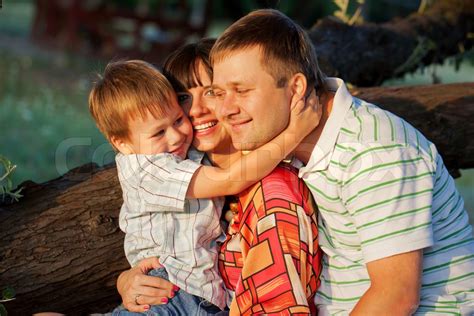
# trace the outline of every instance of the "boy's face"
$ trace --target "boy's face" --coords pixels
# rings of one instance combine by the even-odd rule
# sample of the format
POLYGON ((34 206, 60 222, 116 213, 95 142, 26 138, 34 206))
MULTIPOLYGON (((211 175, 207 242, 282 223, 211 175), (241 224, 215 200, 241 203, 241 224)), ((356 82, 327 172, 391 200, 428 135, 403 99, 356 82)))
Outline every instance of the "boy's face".
POLYGON ((145 120, 140 117, 129 121, 129 140, 114 142, 115 147, 121 152, 125 154, 148 154, 171 153, 185 159, 188 150, 193 138, 193 132, 191 123, 178 104, 176 99, 172 99, 172 104, 167 113, 163 118, 156 118, 148 111, 145 120))
POLYGON ((259 46, 237 50, 213 65, 213 86, 215 94, 223 101, 217 103, 216 113, 219 120, 223 121, 230 132, 234 146, 241 150, 252 150, 269 141, 281 132, 288 125, 290 113, 291 91, 288 85, 282 88, 278 88, 274 79, 262 66, 259 46))

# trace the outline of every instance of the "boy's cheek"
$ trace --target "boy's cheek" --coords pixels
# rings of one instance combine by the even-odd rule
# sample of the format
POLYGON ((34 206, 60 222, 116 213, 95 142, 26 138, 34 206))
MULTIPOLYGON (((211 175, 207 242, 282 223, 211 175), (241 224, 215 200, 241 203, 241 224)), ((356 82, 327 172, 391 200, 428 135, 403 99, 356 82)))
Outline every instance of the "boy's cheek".
POLYGON ((143 135, 140 135, 139 139, 135 147, 136 147, 136 153, 139 154, 154 154, 155 152, 158 148, 154 148, 160 146, 155 146, 158 144, 154 144, 153 140, 149 137, 151 136, 146 134, 141 134, 143 135))

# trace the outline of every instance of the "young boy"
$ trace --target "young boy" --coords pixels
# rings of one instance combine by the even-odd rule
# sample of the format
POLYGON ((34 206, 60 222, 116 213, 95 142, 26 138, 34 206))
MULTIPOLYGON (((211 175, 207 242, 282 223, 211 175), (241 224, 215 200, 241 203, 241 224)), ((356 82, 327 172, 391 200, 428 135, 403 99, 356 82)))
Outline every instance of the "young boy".
POLYGON ((216 314, 225 307, 226 293, 216 266, 217 258, 216 241, 224 240, 219 221, 223 199, 207 199, 237 193, 269 174, 283 158, 291 152, 318 123, 320 114, 301 100, 292 105, 292 117, 287 129, 269 143, 245 156, 226 170, 199 164, 204 155, 195 151, 188 152, 193 137, 191 124, 177 102, 176 95, 167 79, 154 67, 142 61, 111 62, 106 68, 103 76, 95 85, 90 93, 89 104, 90 111, 100 130, 119 153, 116 158, 118 173, 123 192, 124 203, 120 213, 120 227, 126 233, 124 245, 127 258, 133 267, 142 259, 157 256, 164 268, 152 273, 167 278, 182 289, 168 304, 153 306, 153 311, 159 313, 193 314, 204 305, 207 313, 216 314))

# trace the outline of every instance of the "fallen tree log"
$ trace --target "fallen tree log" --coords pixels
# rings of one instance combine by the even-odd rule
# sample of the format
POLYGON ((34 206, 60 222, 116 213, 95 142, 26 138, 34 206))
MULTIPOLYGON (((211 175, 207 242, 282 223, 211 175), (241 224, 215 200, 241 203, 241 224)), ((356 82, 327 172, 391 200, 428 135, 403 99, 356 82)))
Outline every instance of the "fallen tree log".
POLYGON ((446 57, 455 55, 474 46, 474 1, 466 0, 440 0, 436 2, 423 14, 415 13, 403 19, 395 19, 387 23, 379 24, 366 23, 351 26, 337 21, 333 18, 326 18, 318 21, 313 28, 309 31, 309 35, 316 49, 322 70, 328 75, 340 77, 346 81, 358 86, 377 86, 387 79, 392 78, 417 69, 421 66, 443 61, 446 57))
MULTIPOLYGON (((60 178, 42 184, 24 183, 24 197, 17 203, 0 205, 0 286, 12 286, 17 292, 16 300, 4 303, 11 315, 24 315, 46 310, 66 313, 70 315, 82 315, 95 312, 108 312, 121 301, 115 289, 115 282, 119 272, 129 267, 123 252, 123 234, 118 227, 118 216, 122 198, 114 164, 99 169, 96 165, 89 164, 75 169, 60 178)), ((438 145, 450 170, 474 167, 474 83, 460 84, 360 89, 353 91, 357 96, 380 105, 398 114, 420 129, 438 145)))

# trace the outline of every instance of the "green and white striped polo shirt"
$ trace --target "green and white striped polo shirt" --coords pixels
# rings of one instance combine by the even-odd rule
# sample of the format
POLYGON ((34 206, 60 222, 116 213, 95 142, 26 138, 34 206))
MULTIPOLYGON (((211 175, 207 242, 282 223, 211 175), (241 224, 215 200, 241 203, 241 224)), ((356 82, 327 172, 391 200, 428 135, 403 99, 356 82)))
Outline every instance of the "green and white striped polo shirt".
POLYGON ((457 315, 474 313, 474 241, 464 204, 434 145, 408 123, 393 114, 350 95, 341 79, 327 79, 330 90, 336 91, 332 112, 307 165, 300 169, 300 176, 310 188, 320 210, 319 225, 320 244, 325 254, 320 288, 315 300, 321 315, 333 314, 344 315, 351 310, 371 284, 365 264, 374 260, 419 249, 424 249, 421 300, 417 314, 430 314, 457 315))

